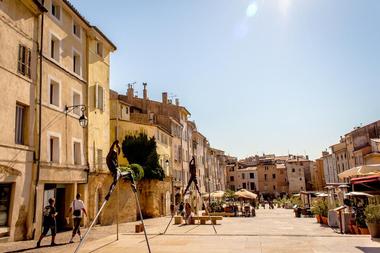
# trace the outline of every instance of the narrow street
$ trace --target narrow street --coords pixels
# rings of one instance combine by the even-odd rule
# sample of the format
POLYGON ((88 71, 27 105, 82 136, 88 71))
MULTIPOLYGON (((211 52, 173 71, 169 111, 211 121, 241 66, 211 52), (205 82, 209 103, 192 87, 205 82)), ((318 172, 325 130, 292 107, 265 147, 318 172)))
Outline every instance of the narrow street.
MULTIPOLYGON (((332 252, 337 253, 380 253, 380 241, 371 241, 370 235, 340 235, 330 228, 316 223, 315 218, 294 218, 293 210, 277 209, 259 209, 255 218, 224 218, 220 225, 215 226, 219 235, 215 235, 211 226, 207 225, 170 226, 166 235, 158 235, 164 230, 169 218, 159 218, 146 220, 147 230, 149 235, 151 248, 153 253, 164 252, 198 252, 234 252, 265 253, 286 252, 299 253, 303 252, 326 253, 332 252)), ((115 226, 101 227, 96 227, 80 252, 110 252, 114 253, 123 252, 147 252, 146 244, 142 233, 134 234, 134 223, 120 224, 120 240, 116 242, 115 226)), ((22 242, 2 244, 0 248, 1 252, 73 252, 77 243, 54 247, 47 247, 39 249, 32 248, 36 242, 22 242)), ((68 232, 57 235, 59 243, 67 243, 69 236, 68 232)), ((49 237, 42 244, 49 244, 49 237)))

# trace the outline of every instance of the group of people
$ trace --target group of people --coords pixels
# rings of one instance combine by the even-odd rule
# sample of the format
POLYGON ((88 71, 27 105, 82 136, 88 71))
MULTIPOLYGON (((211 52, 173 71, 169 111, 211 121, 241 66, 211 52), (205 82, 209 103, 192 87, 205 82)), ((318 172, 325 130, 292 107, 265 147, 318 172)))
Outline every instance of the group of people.
MULTIPOLYGON (((49 231, 51 231, 51 245, 53 246, 58 245, 55 243, 56 231, 57 233, 56 217, 58 213, 55 206, 55 199, 53 198, 48 199, 49 204, 44 208, 43 215, 43 230, 41 235, 37 243, 37 247, 40 247, 42 239, 46 236, 49 231)), ((77 233, 82 241, 82 238, 80 230, 80 226, 83 216, 83 214, 87 216, 87 212, 84 203, 81 199, 80 193, 77 193, 76 198, 71 202, 70 207, 68 211, 69 215, 67 217, 67 223, 69 220, 69 216, 71 215, 73 222, 73 229, 71 238, 69 243, 74 243, 73 239, 77 233)))

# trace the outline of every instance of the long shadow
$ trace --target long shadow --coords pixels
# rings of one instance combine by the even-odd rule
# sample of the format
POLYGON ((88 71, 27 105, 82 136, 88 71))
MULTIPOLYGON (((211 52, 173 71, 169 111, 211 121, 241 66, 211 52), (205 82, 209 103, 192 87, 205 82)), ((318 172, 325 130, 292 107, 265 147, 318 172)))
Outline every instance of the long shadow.
POLYGON ((380 247, 363 247, 357 246, 359 247, 355 247, 357 248, 365 253, 376 253, 380 252, 380 247))
POLYGON ((91 251, 90 252, 90 253, 95 252, 101 249, 106 247, 107 246, 108 246, 113 243, 117 241, 118 240, 113 240, 115 241, 112 241, 101 246, 91 251))
POLYGON ((63 246, 68 244, 70 243, 58 243, 54 246, 49 245, 45 245, 38 247, 34 247, 22 249, 11 251, 4 252, 7 253, 12 253, 25 252, 31 250, 35 250, 45 248, 50 248, 59 246, 63 246))

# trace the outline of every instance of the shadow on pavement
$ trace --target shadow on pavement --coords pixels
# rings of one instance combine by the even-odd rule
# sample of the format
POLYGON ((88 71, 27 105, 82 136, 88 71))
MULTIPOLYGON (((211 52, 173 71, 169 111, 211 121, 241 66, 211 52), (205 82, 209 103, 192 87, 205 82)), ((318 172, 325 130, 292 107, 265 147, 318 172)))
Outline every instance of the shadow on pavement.
POLYGON ((359 247, 355 247, 357 248, 365 253, 376 253, 380 252, 380 247, 363 247, 357 246, 359 247))
POLYGON ((95 252, 101 249, 106 247, 111 244, 117 241, 118 240, 113 240, 115 241, 112 241, 101 246, 89 252, 91 253, 95 252))
POLYGON ((59 246, 63 246, 68 244, 70 243, 58 243, 54 246, 48 245, 43 245, 39 247, 34 247, 22 249, 11 251, 4 252, 7 253, 11 253, 26 252, 26 251, 39 249, 46 248, 50 248, 59 246))

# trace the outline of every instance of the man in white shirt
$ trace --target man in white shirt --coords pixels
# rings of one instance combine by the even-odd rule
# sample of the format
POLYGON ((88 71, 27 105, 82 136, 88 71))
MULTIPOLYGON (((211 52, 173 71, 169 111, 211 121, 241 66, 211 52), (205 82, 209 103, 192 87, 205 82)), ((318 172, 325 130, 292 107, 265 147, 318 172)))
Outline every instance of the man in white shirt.
POLYGON ((80 225, 82 218, 82 211, 87 217, 87 212, 85 208, 85 206, 82 200, 80 199, 81 197, 80 193, 77 193, 76 197, 77 198, 72 201, 69 211, 69 213, 72 213, 73 223, 74 224, 73 229, 72 236, 70 242, 71 243, 73 243, 73 239, 76 234, 78 234, 80 238, 81 241, 82 239, 80 231, 80 225))

